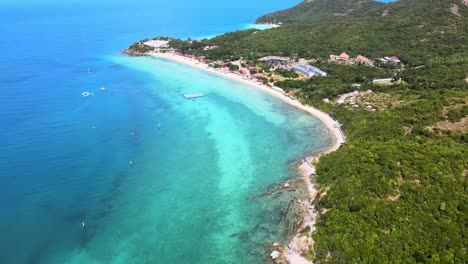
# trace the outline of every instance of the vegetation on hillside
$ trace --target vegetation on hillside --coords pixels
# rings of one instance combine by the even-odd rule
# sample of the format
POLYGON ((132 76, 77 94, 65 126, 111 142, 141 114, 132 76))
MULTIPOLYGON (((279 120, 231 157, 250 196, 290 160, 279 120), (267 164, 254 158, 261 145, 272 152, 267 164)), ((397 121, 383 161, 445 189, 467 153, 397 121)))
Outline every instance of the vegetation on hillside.
POLYGON ((349 0, 345 1, 335 0, 318 0, 308 1, 306 0, 294 7, 262 16, 255 21, 258 23, 281 23, 285 24, 298 23, 314 23, 334 20, 342 18, 379 15, 378 8, 384 6, 384 4, 371 0, 349 0))
POLYGON ((316 259, 320 262, 343 263, 468 263, 468 191, 467 173, 468 163, 467 143, 468 139, 466 132, 440 135, 428 131, 426 127, 443 119, 442 109, 459 98, 468 98, 468 92, 456 89, 415 90, 401 87, 399 88, 386 88, 381 92, 399 100, 398 104, 389 105, 385 111, 372 113, 364 110, 355 110, 351 111, 344 107, 337 107, 322 103, 316 99, 303 99, 307 102, 322 106, 323 110, 331 111, 342 124, 348 138, 347 143, 336 152, 322 157, 317 169, 317 181, 321 187, 321 198, 316 200, 316 207, 320 215, 314 239, 316 243, 314 248, 316 259))
MULTIPOLYGON (((388 4, 391 11, 387 16, 372 16, 352 17, 345 19, 336 19, 314 23, 301 23, 284 25, 278 28, 263 31, 252 29, 227 33, 214 38, 191 42, 176 40, 171 40, 171 46, 178 51, 198 55, 204 55, 210 60, 229 59, 257 59, 261 57, 270 55, 289 56, 294 58, 319 59, 328 59, 329 54, 346 52, 352 56, 361 54, 371 58, 377 58, 396 54, 408 67, 412 67, 424 65, 433 66, 440 64, 468 64, 468 50, 465 45, 468 41, 468 35, 465 31, 468 27, 468 7, 456 0, 401 0, 396 3, 388 4), (450 7, 455 3, 459 5, 458 15, 452 13, 450 7), (216 49, 204 50, 204 46, 220 46, 216 49)), ((318 1, 313 1, 307 4, 316 5, 318 1)))

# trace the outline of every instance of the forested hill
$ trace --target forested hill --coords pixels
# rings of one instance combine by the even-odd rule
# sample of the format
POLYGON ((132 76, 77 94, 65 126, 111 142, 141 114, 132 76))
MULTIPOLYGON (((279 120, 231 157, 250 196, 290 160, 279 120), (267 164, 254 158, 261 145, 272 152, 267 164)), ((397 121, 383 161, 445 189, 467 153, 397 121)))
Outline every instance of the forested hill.
POLYGON ((257 19, 256 23, 284 23, 288 24, 295 23, 304 23, 319 22, 325 20, 331 20, 341 18, 359 16, 379 16, 379 8, 385 6, 385 4, 370 0, 305 0, 305 1, 291 8, 265 15, 257 19))
MULTIPOLYGON (((360 1, 362 6, 368 5, 373 7, 367 8, 368 16, 361 12, 359 17, 350 15, 345 17, 335 17, 332 13, 338 8, 353 4, 359 6, 356 1, 316 0, 311 2, 305 2, 289 10, 284 11, 290 21, 317 21, 313 23, 291 23, 275 29, 249 34, 245 32, 240 34, 232 33, 212 39, 212 43, 229 49, 231 54, 243 56, 247 54, 262 56, 266 54, 271 54, 309 58, 327 58, 330 53, 346 52, 354 56, 360 54, 374 58, 394 54, 398 55, 407 64, 411 65, 430 64, 435 62, 448 61, 459 63, 468 59, 468 52, 466 48, 468 41, 468 3, 463 0, 402 0, 389 4, 384 4, 371 1, 360 1), (332 6, 328 7, 320 5, 327 3, 332 6), (234 40, 225 43, 225 39, 234 40)), ((263 18, 258 21, 276 21, 263 18)))
MULTIPOLYGON (((305 0, 305 1, 291 8, 265 15, 257 19, 256 23, 271 23, 294 24, 307 24, 326 23, 356 17, 376 17, 398 15, 403 14, 409 9, 420 12, 419 15, 425 15, 430 17, 435 8, 442 8, 446 7, 450 9, 450 5, 455 5, 459 8, 467 5, 467 2, 463 0, 400 0, 389 3, 383 3, 372 0, 305 0)), ((438 20, 443 18, 431 17, 438 20)))

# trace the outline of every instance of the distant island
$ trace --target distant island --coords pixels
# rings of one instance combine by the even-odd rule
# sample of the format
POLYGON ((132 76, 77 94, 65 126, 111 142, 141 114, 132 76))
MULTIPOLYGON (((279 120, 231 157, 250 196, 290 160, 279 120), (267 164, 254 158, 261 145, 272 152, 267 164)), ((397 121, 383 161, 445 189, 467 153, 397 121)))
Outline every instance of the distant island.
POLYGON ((301 166, 311 195, 304 205, 304 219, 300 231, 290 245, 274 245, 270 256, 275 263, 306 263, 310 261, 321 263, 468 263, 468 231, 468 157, 467 153, 468 109, 468 0, 403 0, 386 4, 369 0, 361 1, 314 0, 301 3, 295 7, 263 16, 256 22, 281 24, 281 27, 264 30, 251 29, 227 33, 210 39, 184 40, 167 37, 158 37, 137 41, 122 52, 134 56, 157 56, 212 72, 263 90, 319 117, 335 135, 334 151, 317 157, 308 157, 301 166))

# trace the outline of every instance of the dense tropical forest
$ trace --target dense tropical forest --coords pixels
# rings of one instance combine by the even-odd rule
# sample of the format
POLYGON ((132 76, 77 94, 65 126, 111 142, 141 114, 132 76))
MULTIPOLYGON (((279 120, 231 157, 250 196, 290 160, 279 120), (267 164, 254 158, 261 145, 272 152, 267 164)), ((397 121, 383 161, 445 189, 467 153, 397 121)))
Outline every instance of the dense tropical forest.
POLYGON ((255 34, 250 37, 258 45, 256 50, 272 51, 278 47, 265 45, 269 36, 278 40, 292 28, 298 28, 287 35, 304 42, 291 41, 292 49, 303 56, 321 57, 332 51, 338 52, 342 50, 374 56, 389 54, 399 54, 406 64, 406 70, 379 69, 363 66, 319 65, 330 77, 313 79, 293 87, 300 90, 296 95, 308 103, 330 113, 342 123, 347 139, 347 143, 337 151, 321 158, 315 179, 320 186, 320 194, 314 203, 320 216, 314 236, 315 244, 307 256, 321 263, 468 263, 468 152, 467 83, 465 79, 468 75, 468 9, 462 1, 411 1, 407 0, 383 6, 388 10, 394 9, 396 14, 384 17, 342 18, 319 29, 312 29, 304 17, 298 16, 286 21, 299 21, 305 25, 293 25, 255 34), (379 111, 371 112, 361 108, 352 110, 348 105, 335 105, 323 102, 323 98, 335 98, 340 94, 351 90, 348 84, 392 74, 405 81, 400 85, 380 88, 371 87, 375 93, 361 100, 371 103, 379 111), (453 4, 457 4, 459 16, 453 13, 453 4), (417 65, 426 65, 416 69, 411 68, 417 65))
MULTIPOLYGON (((229 33, 213 38, 194 42, 190 41, 172 40, 170 45, 177 51, 205 56, 210 60, 235 60, 242 58, 252 65, 261 57, 271 55, 310 59, 314 65, 328 73, 327 77, 314 77, 306 80, 292 78, 274 83, 304 102, 326 111, 340 122, 348 141, 337 151, 322 157, 314 177, 320 187, 320 194, 314 202, 319 215, 317 228, 313 235, 315 245, 303 255, 320 263, 468 263, 468 69, 468 0, 401 0, 387 4, 366 0, 314 0, 304 2, 290 9, 263 16, 256 22, 271 23, 282 23, 281 27, 261 31, 253 29, 229 33), (327 56, 343 52, 353 56, 360 54, 373 59, 396 54, 401 60, 401 64, 377 64, 373 66, 330 63, 327 56), (339 96, 354 90, 365 91, 369 89, 374 92, 356 98, 355 106, 348 103, 340 104, 334 103, 339 96), (372 79, 389 78, 400 81, 391 86, 375 86, 372 79), (206 45, 218 48, 205 50, 206 45)), ((279 70, 278 74, 295 76, 279 70)))
MULTIPOLYGON (((347 137, 347 143, 336 152, 323 157, 317 167, 317 181, 321 188, 321 196, 314 202, 320 215, 314 239, 316 243, 313 251, 317 261, 337 263, 467 263, 468 229, 468 213, 467 176, 468 154, 466 131, 450 130, 440 127, 437 132, 428 128, 449 118, 448 114, 442 114, 448 109, 465 109, 465 126, 467 122, 466 115, 467 92, 456 88, 418 89, 401 86, 383 89, 364 99, 380 110, 374 113, 364 110, 351 110, 345 106, 331 106, 318 100, 319 95, 303 100, 332 113, 342 124, 347 137)), ((451 122, 460 122, 462 116, 458 115, 451 122)), ((310 93, 305 90, 301 95, 306 96, 310 93)))
MULTIPOLYGON (((395 54, 406 64, 411 67, 426 64, 432 65, 440 63, 468 63, 468 50, 465 45, 468 41, 468 8, 462 0, 401 0, 390 4, 377 4, 378 9, 374 7, 372 12, 380 15, 358 16, 333 16, 327 20, 311 23, 301 20, 301 23, 287 23, 277 28, 261 31, 253 29, 229 33, 210 39, 195 43, 181 42, 172 44, 180 51, 200 55, 204 55, 212 59, 241 58, 254 59, 269 55, 291 56, 298 58, 326 58, 333 53, 346 52, 352 56, 361 54, 371 58, 375 58, 395 54), (220 48, 206 51, 200 48, 206 45, 216 45, 220 48)), ((303 2, 305 6, 315 6, 323 2, 320 6, 332 6, 336 8, 342 5, 333 2, 343 2, 349 5, 348 1, 316 0, 309 2, 303 2)), ((278 22, 274 19, 267 22, 278 22)), ((313 9, 318 12, 323 9, 313 9)), ((372 1, 358 1, 367 3, 372 1)))

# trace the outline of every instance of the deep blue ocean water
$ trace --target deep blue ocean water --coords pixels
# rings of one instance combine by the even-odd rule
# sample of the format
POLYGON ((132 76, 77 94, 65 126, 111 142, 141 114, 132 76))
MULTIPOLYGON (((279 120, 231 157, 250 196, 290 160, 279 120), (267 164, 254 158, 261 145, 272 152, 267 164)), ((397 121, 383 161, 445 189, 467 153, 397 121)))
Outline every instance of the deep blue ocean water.
POLYGON ((258 91, 204 72, 159 59, 126 57, 118 53, 137 39, 161 35, 198 38, 249 27, 248 23, 264 13, 290 6, 298 1, 269 2, 240 0, 230 3, 207 1, 189 2, 177 0, 168 3, 164 1, 148 1, 88 2, 67 4, 26 2, 13 4, 0 4, 1 59, 0 64, 0 154, 0 263, 261 263, 264 258, 262 243, 287 242, 291 223, 285 216, 288 205, 295 201, 295 194, 261 195, 286 179, 297 176, 291 168, 297 160, 323 149, 329 142, 327 131, 318 120, 258 91), (183 99, 181 93, 202 92, 207 96, 192 101, 183 99), (84 98, 80 95, 85 91, 91 92, 91 96, 84 98))

